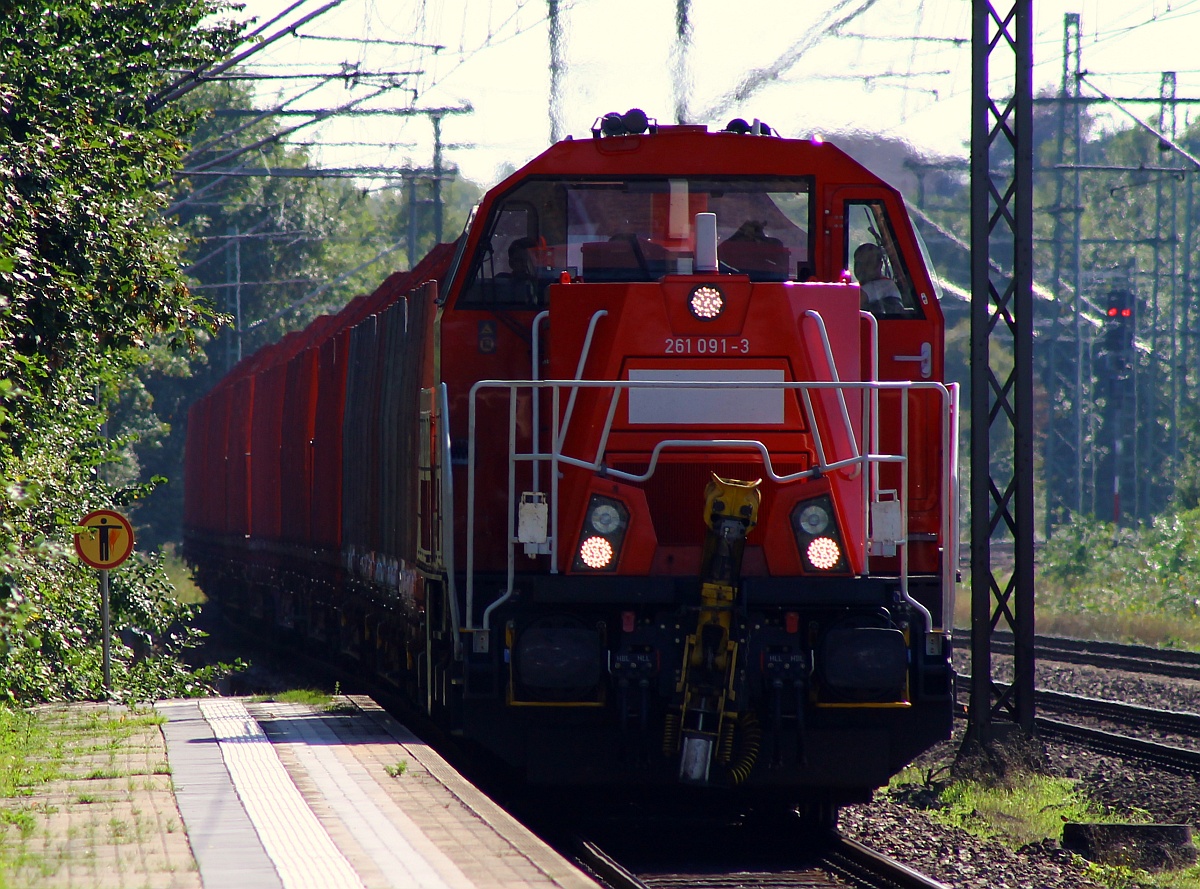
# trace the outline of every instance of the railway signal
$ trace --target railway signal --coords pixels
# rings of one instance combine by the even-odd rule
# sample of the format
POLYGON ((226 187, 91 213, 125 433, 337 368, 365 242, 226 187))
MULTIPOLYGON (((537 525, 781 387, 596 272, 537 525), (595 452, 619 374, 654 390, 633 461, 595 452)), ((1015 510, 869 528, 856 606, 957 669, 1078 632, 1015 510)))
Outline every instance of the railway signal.
POLYGON ((1107 300, 1103 325, 1103 345, 1108 357, 1108 364, 1112 377, 1125 379, 1132 364, 1134 340, 1136 328, 1136 301, 1132 292, 1125 289, 1117 289, 1110 292, 1107 300))

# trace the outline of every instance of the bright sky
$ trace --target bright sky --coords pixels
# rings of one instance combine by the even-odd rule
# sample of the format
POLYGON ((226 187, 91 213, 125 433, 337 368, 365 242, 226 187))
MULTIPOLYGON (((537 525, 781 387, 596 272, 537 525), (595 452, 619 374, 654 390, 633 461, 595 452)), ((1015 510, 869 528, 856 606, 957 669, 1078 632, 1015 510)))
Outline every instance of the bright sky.
MULTIPOLYGON (((723 126, 731 117, 760 118, 787 137, 857 131, 903 138, 930 154, 967 156, 971 81, 971 0, 689 0, 691 38, 684 65, 679 64, 673 0, 558 0, 562 33, 562 134, 587 135, 593 120, 607 112, 639 107, 663 123, 672 123, 681 81, 691 121, 723 126), (749 85, 744 100, 727 99, 740 85, 749 85)), ((484 186, 543 150, 551 141, 548 0, 346 0, 296 31, 305 37, 287 37, 258 53, 247 63, 253 70, 271 75, 339 72, 345 64, 365 73, 421 71, 393 78, 403 86, 363 102, 360 107, 471 107, 474 112, 444 118, 445 160, 484 186), (439 45, 441 49, 399 44, 402 40, 439 45)), ((1081 60, 1090 82, 1112 97, 1159 97, 1164 70, 1176 72, 1178 98, 1200 98, 1200 0, 1034 0, 1036 88, 1057 88, 1063 74, 1064 13, 1081 14, 1081 60)), ((325 166, 431 165, 433 129, 427 117, 375 116, 331 121, 299 131, 294 140, 323 142, 317 155, 325 166)), ((328 108, 370 95, 381 81, 365 79, 355 88, 332 83, 292 102, 290 108, 328 108)), ((330 0, 247 0, 246 13, 262 22, 296 4, 269 35, 330 0)), ((264 102, 295 97, 319 80, 266 80, 259 91, 264 102)), ((1178 130, 1200 113, 1200 105, 1178 106, 1178 130)), ((1131 105, 1143 119, 1157 122, 1157 105, 1131 105)), ((992 0, 1000 12, 1012 8, 1008 0, 992 0)), ((1119 127, 1130 121, 1115 111, 1119 127)))

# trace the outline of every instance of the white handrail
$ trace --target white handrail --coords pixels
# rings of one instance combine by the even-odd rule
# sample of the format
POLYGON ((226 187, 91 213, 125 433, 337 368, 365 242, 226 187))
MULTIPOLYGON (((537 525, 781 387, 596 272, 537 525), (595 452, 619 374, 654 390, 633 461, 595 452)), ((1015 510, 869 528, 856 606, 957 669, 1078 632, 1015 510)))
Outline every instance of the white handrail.
POLYGON ((950 429, 943 429, 943 462, 945 474, 942 487, 948 492, 948 499, 943 505, 943 632, 949 633, 953 623, 954 595, 956 587, 959 561, 959 514, 960 510, 958 448, 960 437, 959 383, 953 383, 948 386, 949 409, 951 413, 950 429))
MULTIPOLYGON (((941 535, 944 590, 955 582, 955 566, 949 562, 957 550, 955 517, 957 513, 955 460, 957 415, 957 388, 930 381, 727 381, 575 380, 486 380, 475 383, 469 392, 466 588, 466 632, 489 630, 492 611, 514 594, 516 471, 517 462, 551 463, 551 489, 549 512, 551 532, 551 572, 557 574, 559 509, 558 470, 560 463, 598 472, 602 468, 611 477, 634 483, 647 481, 656 471, 661 454, 668 449, 753 450, 761 456, 766 474, 774 483, 785 484, 843 468, 868 468, 872 478, 879 463, 897 463, 901 468, 901 592, 908 603, 924 616, 927 632, 933 628, 929 610, 909 596, 907 583, 909 394, 919 389, 939 392, 942 410, 941 535), (734 389, 801 390, 816 444, 815 423, 808 394, 809 390, 838 389, 844 405, 846 390, 864 392, 867 418, 862 435, 878 440, 878 416, 869 416, 880 391, 900 391, 902 400, 902 437, 900 454, 884 454, 875 449, 860 449, 852 425, 848 425, 854 456, 826 464, 821 458, 816 467, 782 475, 775 470, 769 448, 757 439, 664 439, 654 444, 644 473, 631 473, 604 466, 603 444, 592 459, 570 456, 562 451, 569 429, 569 417, 565 413, 559 425, 561 391, 569 390, 568 412, 579 389, 609 389, 613 392, 599 441, 607 442, 621 393, 631 389, 734 389), (474 624, 474 565, 477 423, 477 406, 480 392, 486 389, 505 389, 509 391, 508 480, 508 558, 506 587, 500 598, 485 608, 480 627, 474 624), (519 453, 516 440, 518 390, 530 389, 535 404, 543 388, 552 391, 553 415, 550 454, 536 448, 528 453, 519 453)), ((452 488, 448 502, 444 485, 443 512, 443 534, 454 526, 452 488)), ((952 601, 952 593, 944 591, 944 601, 952 601)))
MULTIPOLYGON (((873 453, 879 451, 879 389, 872 389, 868 402, 863 404, 863 428, 871 430, 867 449, 873 453), (873 422, 868 418, 874 418, 873 422)), ((867 321, 868 331, 869 381, 873 382, 878 381, 878 320, 873 313, 864 310, 859 312, 860 321, 867 321)), ((873 490, 878 497, 880 487, 879 480, 879 464, 874 464, 871 469, 870 478, 864 475, 862 479, 862 519, 864 528, 870 528, 870 513, 873 490)), ((864 533, 862 541, 864 570, 869 574, 871 553, 870 534, 864 533)))
MULTIPOLYGON (((540 328, 542 323, 548 321, 550 314, 548 310, 543 310, 534 317, 532 325, 532 366, 530 380, 541 380, 540 353, 540 328)), ((540 399, 534 397, 532 405, 532 446, 535 453, 540 451, 540 399)), ((535 462, 532 469, 532 491, 540 491, 539 465, 535 462)))
MULTIPOLYGON (((575 376, 575 381, 581 381, 586 362, 589 355, 596 327, 599 319, 608 315, 607 310, 598 310, 591 317, 586 335, 580 353, 575 376)), ((562 425, 561 434, 565 435, 576 402, 577 390, 572 388, 562 425)), ((555 439, 555 450, 561 449, 563 441, 555 439)))
MULTIPOLYGON (((832 383, 841 383, 824 320, 819 312, 810 309, 805 311, 804 317, 811 319, 816 323, 819 332, 828 371, 832 383)), ((853 449, 854 455, 858 457, 858 451, 849 414, 844 391, 839 386, 836 393, 840 403, 841 415, 847 438, 853 449)), ((817 427, 814 421, 812 427, 814 438, 819 438, 817 427)), ((807 390, 803 390, 805 399, 808 400, 807 390)), ((823 450, 818 443, 818 451, 822 453, 823 460, 823 450)))

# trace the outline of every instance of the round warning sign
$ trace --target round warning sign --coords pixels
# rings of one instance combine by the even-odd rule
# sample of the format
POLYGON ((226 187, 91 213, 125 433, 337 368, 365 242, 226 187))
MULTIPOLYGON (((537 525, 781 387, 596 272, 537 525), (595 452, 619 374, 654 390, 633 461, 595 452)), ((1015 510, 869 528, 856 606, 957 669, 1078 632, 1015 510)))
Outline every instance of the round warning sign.
POLYGON ((85 516, 79 523, 85 530, 74 537, 75 547, 80 558, 90 566, 103 570, 115 568, 125 561, 132 552, 134 541, 133 529, 127 518, 113 510, 96 510, 85 516))

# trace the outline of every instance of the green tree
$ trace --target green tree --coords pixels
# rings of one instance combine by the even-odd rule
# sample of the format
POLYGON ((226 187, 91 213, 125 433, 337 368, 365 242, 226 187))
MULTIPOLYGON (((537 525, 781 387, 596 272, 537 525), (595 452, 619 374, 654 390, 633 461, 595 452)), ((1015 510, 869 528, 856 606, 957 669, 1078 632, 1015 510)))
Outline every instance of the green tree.
MULTIPOLYGON (((154 545, 178 540, 182 535, 182 466, 187 409, 237 361, 324 313, 335 312, 357 295, 372 292, 392 271, 407 266, 409 195, 397 187, 369 188, 351 179, 322 175, 305 149, 288 144, 279 120, 266 113, 248 126, 221 111, 255 108, 252 90, 242 81, 209 82, 186 98, 197 116, 184 169, 201 169, 206 174, 180 178, 168 214, 187 238, 183 262, 193 291, 227 322, 214 336, 200 333, 201 348, 191 362, 164 348, 154 350, 154 360, 144 367, 145 397, 129 404, 130 418, 137 418, 142 432, 136 452, 138 474, 166 478, 139 507, 138 521, 151 530, 154 545), (273 171, 269 176, 213 175, 240 165, 273 171), (238 154, 242 147, 256 145, 252 153, 238 154)), ((482 191, 474 184, 452 177, 442 188, 445 232, 456 235, 482 191)), ((433 246, 432 213, 418 202, 416 259, 433 246)))
MULTIPOLYGON (((119 468, 137 431, 108 421, 120 393, 136 387, 136 369, 148 360, 151 341, 184 352, 211 323, 211 312, 188 292, 179 270, 177 237, 162 219, 163 188, 182 158, 192 116, 178 104, 159 101, 181 71, 201 69, 234 48, 240 28, 229 22, 208 23, 218 4, 180 0, 47 0, 31 8, 8 8, 0 19, 0 446, 0 534, 6 619, 0 629, 0 666, 6 695, 22 700, 90 695, 99 688, 96 574, 68 556, 73 525, 90 507, 122 506, 145 492, 119 468)), ((114 623, 119 630, 150 632, 161 652, 192 639, 188 631, 175 640, 166 629, 181 615, 152 558, 139 557, 113 577, 122 601, 138 601, 139 608, 118 607, 114 623)), ((170 658, 135 659, 122 645, 116 672, 143 693, 182 688, 189 681, 170 658)))

